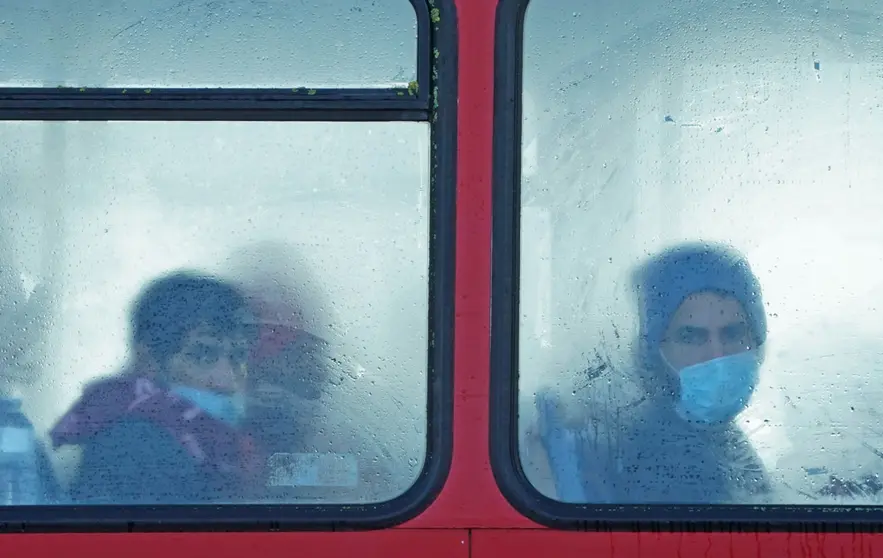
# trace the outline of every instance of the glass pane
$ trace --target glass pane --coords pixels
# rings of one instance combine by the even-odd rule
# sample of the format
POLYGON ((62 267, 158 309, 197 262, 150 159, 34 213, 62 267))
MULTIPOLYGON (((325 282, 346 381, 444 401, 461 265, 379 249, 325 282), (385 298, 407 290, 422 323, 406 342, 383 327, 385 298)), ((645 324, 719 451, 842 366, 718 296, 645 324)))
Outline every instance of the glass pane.
POLYGON ((0 389, 0 471, 3 503, 50 503, 69 495, 73 502, 91 504, 228 502, 360 503, 386 501, 405 492, 422 469, 426 440, 428 292, 428 125, 421 123, 34 123, 4 122, 0 161, 3 201, 0 213, 5 349, 0 353, 6 378, 0 389), (62 491, 51 490, 53 468, 62 491))
POLYGON ((600 2, 533 0, 526 16, 524 86, 526 98, 521 248, 520 453, 529 478, 540 491, 560 500, 598 503, 877 504, 883 499, 883 429, 876 375, 883 366, 883 322, 876 312, 883 304, 883 276, 876 261, 883 248, 883 231, 878 224, 883 207, 883 161, 883 1, 732 3, 708 0, 600 2))
POLYGON ((126 1, 86 0, 75 2, 48 0, 24 3, 13 0, 0 0, 0 86, 155 87, 397 87, 416 79, 417 39, 415 11, 408 0, 357 1, 285 0, 225 0, 182 2, 175 0, 126 1))

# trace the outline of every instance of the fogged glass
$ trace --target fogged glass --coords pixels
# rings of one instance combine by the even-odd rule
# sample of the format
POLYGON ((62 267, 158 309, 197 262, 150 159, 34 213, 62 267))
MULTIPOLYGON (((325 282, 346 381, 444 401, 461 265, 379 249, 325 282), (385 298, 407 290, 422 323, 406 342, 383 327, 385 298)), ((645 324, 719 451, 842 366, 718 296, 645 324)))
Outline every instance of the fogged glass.
POLYGON ((528 7, 525 26, 520 322, 520 455, 529 480, 542 492, 562 501, 599 503, 814 504, 878 504, 883 493, 883 423, 879 414, 883 288, 877 262, 883 246, 880 148, 883 142, 883 1, 858 1, 739 4, 706 0, 683 2, 601 2, 534 0, 528 7))
POLYGON ((36 123, 5 122, 0 155, 2 262, 3 382, 0 386, 0 493, 6 504, 67 502, 91 504, 210 503, 363 503, 389 500, 405 492, 421 471, 425 454, 427 374, 429 129, 423 123, 36 123))
POLYGON ((415 11, 408 0, 359 1, 281 0, 231 0, 188 2, 165 0, 111 2, 107 0, 17 2, 13 0, 0 0, 0 86, 143 87, 380 87, 404 86, 416 79, 417 39, 415 11))

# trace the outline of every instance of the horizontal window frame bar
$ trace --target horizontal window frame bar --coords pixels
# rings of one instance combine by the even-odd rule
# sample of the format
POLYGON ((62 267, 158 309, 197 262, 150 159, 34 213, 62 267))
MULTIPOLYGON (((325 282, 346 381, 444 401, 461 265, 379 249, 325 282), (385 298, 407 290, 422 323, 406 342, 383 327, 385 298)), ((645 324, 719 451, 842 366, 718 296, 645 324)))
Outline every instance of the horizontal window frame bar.
POLYGON ((0 108, 0 121, 44 121, 49 122, 92 121, 211 122, 314 122, 320 121, 335 122, 428 122, 434 118, 432 112, 419 110, 364 109, 343 110, 338 106, 334 108, 320 108, 316 107, 284 110, 226 109, 205 109, 199 110, 175 108, 127 108, 111 109, 104 107, 69 109, 30 108, 8 109, 0 108))
POLYGON ((357 103, 375 103, 379 101, 394 103, 411 108, 418 107, 428 108, 428 97, 418 95, 416 89, 400 88, 361 88, 357 89, 331 88, 323 89, 295 88, 153 88, 145 87, 115 88, 61 87, 53 88, 31 87, 0 87, 0 102, 6 103, 27 102, 50 102, 70 104, 81 102, 124 102, 179 101, 220 103, 225 102, 304 102, 311 103, 332 101, 336 102, 347 101, 357 103))
POLYGON ((86 89, 82 92, 33 88, 0 88, 0 119, 11 120, 258 120, 266 121, 283 120, 363 120, 426 121, 430 119, 429 99, 422 100, 405 90, 322 90, 314 93, 275 89, 148 89, 131 92, 121 89, 86 89), (320 117, 316 113, 330 113, 320 117), (336 117, 330 112, 340 112, 336 117))
POLYGON ((608 505, 564 503, 541 494, 530 482, 522 466, 519 449, 518 420, 519 392, 519 335, 521 183, 522 89, 524 19, 529 0, 499 0, 496 17, 492 205, 493 218, 492 233, 491 363, 489 433, 492 472, 503 495, 518 512, 536 522, 552 528, 586 531, 642 531, 709 532, 738 530, 752 532, 789 531, 842 532, 883 532, 883 506, 817 505, 648 505, 634 504, 608 505))

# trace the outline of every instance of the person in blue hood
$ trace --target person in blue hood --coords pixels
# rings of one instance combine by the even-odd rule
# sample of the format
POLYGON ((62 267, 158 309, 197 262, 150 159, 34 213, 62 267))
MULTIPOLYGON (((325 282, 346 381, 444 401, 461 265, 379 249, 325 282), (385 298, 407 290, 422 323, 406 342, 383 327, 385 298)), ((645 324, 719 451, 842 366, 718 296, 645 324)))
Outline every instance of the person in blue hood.
POLYGON ((636 374, 645 396, 639 403, 618 411, 617 423, 605 425, 604 445, 582 433, 579 444, 571 442, 579 460, 562 458, 561 434, 547 430, 547 450, 561 500, 621 504, 731 504, 763 502, 770 489, 762 463, 734 419, 747 407, 757 384, 768 329, 759 283, 743 256, 726 246, 704 243, 689 243, 670 248, 639 267, 634 276, 640 316, 636 374), (581 482, 572 482, 576 470, 581 482))
POLYGON ((768 327, 759 282, 744 257, 727 246, 705 243, 692 243, 676 246, 649 260, 634 274, 640 312, 638 376, 648 398, 630 422, 632 433, 624 437, 619 466, 621 491, 629 501, 676 503, 741 503, 755 500, 770 490, 762 464, 734 419, 747 407, 758 382, 768 327))

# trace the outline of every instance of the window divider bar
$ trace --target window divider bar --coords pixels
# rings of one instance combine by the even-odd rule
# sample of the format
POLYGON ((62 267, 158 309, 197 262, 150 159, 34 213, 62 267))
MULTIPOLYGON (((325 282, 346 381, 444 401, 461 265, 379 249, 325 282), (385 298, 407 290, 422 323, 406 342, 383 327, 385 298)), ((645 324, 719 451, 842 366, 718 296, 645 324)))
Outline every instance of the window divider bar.
POLYGON ((319 88, 302 87, 282 88, 168 88, 144 86, 138 87, 93 88, 87 87, 0 87, 0 101, 30 100, 69 102, 87 100, 98 101, 179 100, 215 102, 235 100, 276 101, 365 101, 409 102, 415 104, 428 104, 428 90, 420 91, 416 82, 408 86, 396 88, 319 88))
POLYGON ((5 121, 220 121, 269 121, 382 122, 408 121, 425 122, 431 121, 431 111, 418 109, 392 108, 388 106, 362 106, 343 108, 338 104, 330 103, 319 106, 247 107, 205 108, 183 107, 173 104, 162 106, 127 106, 111 108, 106 106, 91 106, 67 108, 46 108, 45 105, 24 107, 4 107, 0 102, 0 120, 5 121))
POLYGON ((429 120, 429 95, 419 95, 415 90, 391 89, 336 89, 320 90, 298 89, 152 89, 0 88, 0 117, 7 120, 116 120, 120 119, 157 120, 215 120, 219 119, 242 120, 249 118, 257 120, 302 120, 307 113, 340 112, 330 120, 429 120))

